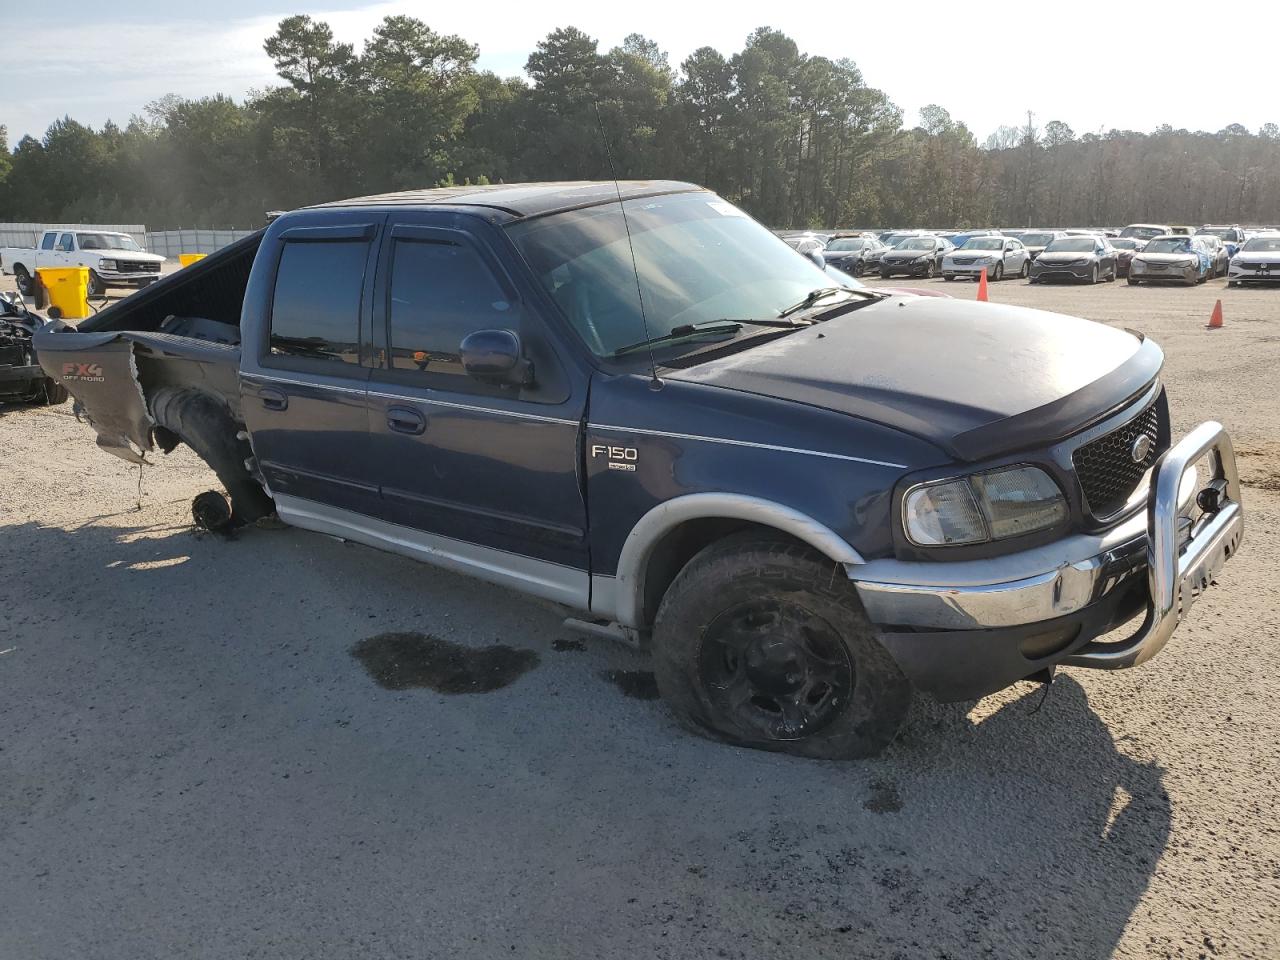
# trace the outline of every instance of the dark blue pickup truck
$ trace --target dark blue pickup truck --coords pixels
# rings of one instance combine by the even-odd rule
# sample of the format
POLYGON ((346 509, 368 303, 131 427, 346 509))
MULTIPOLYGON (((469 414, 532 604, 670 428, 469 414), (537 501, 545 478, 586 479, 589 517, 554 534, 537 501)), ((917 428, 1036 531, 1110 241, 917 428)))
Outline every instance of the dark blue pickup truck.
POLYGON ((1050 679, 1057 665, 1120 669, 1151 659, 1242 541, 1240 489, 1230 438, 1211 422, 1173 442, 1157 344, 1140 336, 1071 317, 982 303, 882 294, 840 285, 728 202, 687 183, 648 181, 460 187, 371 197, 302 209, 73 328, 53 322, 35 337, 43 368, 73 393, 104 448, 132 461, 185 441, 215 469, 230 498, 226 521, 240 525, 274 512, 284 522, 416 557, 565 605, 581 626, 651 647, 661 693, 684 725, 730 742, 818 757, 867 756, 891 741, 916 690, 948 701, 979 697, 1023 679, 1050 679))

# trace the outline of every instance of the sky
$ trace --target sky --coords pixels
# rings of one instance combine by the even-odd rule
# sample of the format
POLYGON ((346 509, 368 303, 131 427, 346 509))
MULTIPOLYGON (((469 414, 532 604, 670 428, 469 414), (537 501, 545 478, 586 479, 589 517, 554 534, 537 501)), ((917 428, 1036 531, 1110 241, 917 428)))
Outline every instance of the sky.
POLYGON ((458 34, 480 47, 480 67, 506 76, 523 75, 523 64, 536 42, 558 26, 577 25, 609 49, 633 31, 655 39, 676 64, 701 45, 735 53, 753 28, 766 25, 789 34, 806 54, 853 59, 869 84, 885 91, 913 125, 922 105, 939 103, 983 140, 1000 126, 1023 123, 1029 109, 1038 124, 1061 119, 1079 134, 1116 128, 1149 131, 1162 124, 1215 131, 1235 122, 1253 130, 1280 119, 1280 97, 1275 96, 1275 39, 1280 33, 1280 2, 1253 4, 1243 19, 1202 0, 1148 0, 1144 3, 1064 3, 1053 0, 988 4, 926 0, 885 3, 674 2, 653 0, 638 4, 577 0, 432 4, 417 2, 233 0, 194 4, 147 0, 61 0, 56 6, 0 0, 0 11, 9 37, 49 38, 34 45, 11 46, 0 69, 0 124, 7 124, 11 148, 23 134, 41 135, 51 122, 65 115, 98 128, 109 118, 121 124, 168 92, 191 98, 221 93, 236 97, 279 82, 261 44, 282 17, 303 12, 330 23, 339 39, 359 44, 383 17, 396 12, 417 16, 439 32, 458 34))

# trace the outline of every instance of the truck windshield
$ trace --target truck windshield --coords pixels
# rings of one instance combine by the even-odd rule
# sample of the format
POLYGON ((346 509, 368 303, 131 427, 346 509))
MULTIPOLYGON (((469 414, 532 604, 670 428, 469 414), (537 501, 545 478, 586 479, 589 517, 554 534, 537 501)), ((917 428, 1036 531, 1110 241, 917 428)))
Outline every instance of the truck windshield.
POLYGON ((774 318, 817 288, 831 287, 831 280, 811 260, 797 254, 758 223, 728 203, 705 191, 624 201, 635 257, 634 269, 621 208, 615 202, 515 223, 507 230, 526 261, 582 339, 597 356, 612 357, 619 348, 669 335, 673 329, 724 319, 774 318), (637 294, 637 271, 644 304, 643 320, 637 294))
POLYGON ((141 252, 142 248, 133 238, 125 234, 105 233, 79 233, 80 250, 124 250, 141 252))

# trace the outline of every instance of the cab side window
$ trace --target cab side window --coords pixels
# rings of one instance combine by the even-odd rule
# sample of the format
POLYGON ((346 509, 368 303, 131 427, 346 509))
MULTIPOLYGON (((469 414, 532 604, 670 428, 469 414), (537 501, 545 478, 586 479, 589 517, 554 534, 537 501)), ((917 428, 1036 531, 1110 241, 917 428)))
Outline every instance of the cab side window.
POLYGON ((56 233, 48 233, 43 236, 41 244, 41 249, 47 251, 53 250, 57 239, 56 233))
POLYGON ((369 244, 364 241, 335 242, 285 242, 279 263, 271 313, 269 350, 272 356, 359 365, 360 321, 364 280, 369 244))
POLYGON ((74 248, 74 239, 72 234, 68 233, 64 233, 60 237, 55 249, 60 252, 71 252, 74 248))
POLYGON ((400 238, 393 241, 388 311, 389 321, 390 366, 393 370, 420 374, 431 381, 430 386, 451 390, 488 393, 493 391, 467 375, 459 358, 459 346, 467 335, 483 329, 519 329, 518 308, 476 250, 467 244, 444 241, 400 238))

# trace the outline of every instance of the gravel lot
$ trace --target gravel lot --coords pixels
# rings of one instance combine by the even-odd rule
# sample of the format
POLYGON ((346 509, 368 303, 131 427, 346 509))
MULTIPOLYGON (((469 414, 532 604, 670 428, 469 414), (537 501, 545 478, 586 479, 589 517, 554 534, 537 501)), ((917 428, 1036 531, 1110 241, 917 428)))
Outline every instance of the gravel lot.
MULTIPOLYGON (((1277 957, 1280 953, 1280 716, 1277 712, 1280 621, 1280 290, 1030 286, 1011 280, 991 287, 991 299, 1072 313, 1144 331, 1164 345, 1176 431, 1216 417, 1232 430, 1246 483, 1246 547, 1155 662, 1117 675, 1067 669, 1047 695, 1025 683, 970 708, 921 705, 891 751, 873 762, 832 765, 732 749, 684 735, 628 671, 646 671, 644 658, 595 639, 578 646, 550 607, 370 549, 295 530, 249 530, 231 541, 195 533, 189 524, 189 498, 211 485, 212 474, 182 450, 143 472, 139 510, 137 471, 97 449, 69 407, 0 409, 0 940, 0 958, 41 958, 604 957, 1277 957), (537 665, 503 690, 466 696, 379 687, 351 651, 360 640, 391 631, 422 631, 472 647, 498 642, 537 654, 537 665), (1216 297, 1226 305, 1226 329, 1203 330, 1216 297)), ((931 282, 933 288, 972 298, 972 284, 931 282)))

